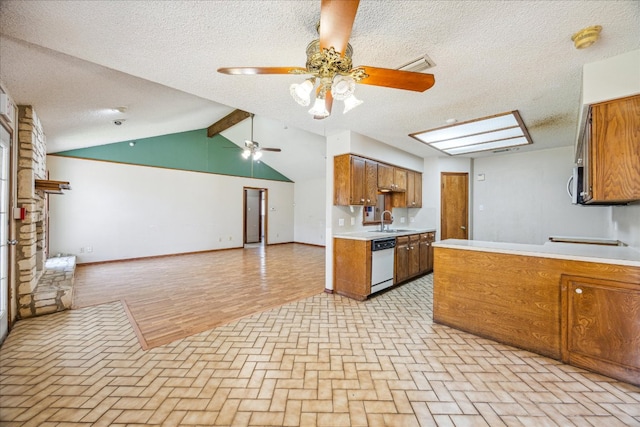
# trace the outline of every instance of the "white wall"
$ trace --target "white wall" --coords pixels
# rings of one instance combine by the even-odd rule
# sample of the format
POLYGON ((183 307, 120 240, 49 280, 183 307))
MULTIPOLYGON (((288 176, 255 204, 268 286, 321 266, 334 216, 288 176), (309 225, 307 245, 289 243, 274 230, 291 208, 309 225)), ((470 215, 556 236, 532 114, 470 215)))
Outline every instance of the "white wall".
POLYGON ((640 202, 636 202, 635 204, 624 206, 616 206, 612 207, 612 211, 611 226, 613 230, 613 238, 621 241, 637 250, 640 250, 640 202))
POLYGON ((78 255, 78 263, 93 262, 237 247, 242 247, 243 219, 243 187, 268 188, 268 244, 294 241, 294 184, 290 183, 139 166, 52 156, 47 157, 50 179, 70 181, 72 190, 50 197, 50 255, 61 253, 78 255))
POLYGON ((326 244, 326 208, 325 204, 326 182, 325 178, 305 181, 295 183, 294 190, 294 238, 295 242, 311 244, 323 246, 326 244))
POLYGON ((519 243, 542 244, 552 235, 584 237, 612 237, 610 223, 611 207, 572 205, 566 190, 566 184, 572 170, 574 155, 572 146, 553 149, 480 158, 474 160, 473 195, 474 240, 478 240, 519 243), (479 174, 485 174, 485 181, 476 181, 479 174))

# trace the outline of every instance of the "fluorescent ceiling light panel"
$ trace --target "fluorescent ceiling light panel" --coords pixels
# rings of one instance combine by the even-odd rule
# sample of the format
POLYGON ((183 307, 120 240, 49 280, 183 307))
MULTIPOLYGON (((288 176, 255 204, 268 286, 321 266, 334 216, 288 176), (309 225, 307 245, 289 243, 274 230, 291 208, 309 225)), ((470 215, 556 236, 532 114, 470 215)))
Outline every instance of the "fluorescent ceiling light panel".
POLYGON ((513 111, 484 118, 477 119, 430 130, 415 133, 408 135, 431 147, 450 155, 457 155, 530 144, 533 143, 523 122, 517 111, 513 111))

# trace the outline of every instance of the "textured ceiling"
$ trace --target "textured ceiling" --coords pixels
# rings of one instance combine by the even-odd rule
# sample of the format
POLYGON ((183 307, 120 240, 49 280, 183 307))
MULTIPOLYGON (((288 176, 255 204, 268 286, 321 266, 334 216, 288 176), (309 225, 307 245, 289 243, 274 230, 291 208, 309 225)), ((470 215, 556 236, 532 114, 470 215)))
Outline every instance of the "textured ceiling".
MULTIPOLYGON (((424 94, 358 84, 356 95, 365 103, 344 116, 337 107, 330 118, 318 122, 289 97, 289 84, 303 81, 302 76, 230 76, 217 73, 216 68, 228 66, 304 66, 306 45, 317 36, 315 27, 319 17, 320 1, 6 1, 0 2, 0 78, 17 103, 34 105, 45 127, 49 152, 206 127, 237 108, 255 113, 263 129, 255 137, 264 146, 283 147, 282 154, 265 153, 265 161, 296 181, 316 175, 308 170, 323 170, 323 136, 346 129, 360 133, 420 156, 440 155, 411 138, 407 134, 444 125, 447 119, 467 120, 518 109, 535 143, 522 151, 574 144, 580 98, 582 65, 640 48, 640 1, 385 1, 361 0, 350 42, 354 50, 354 64, 395 68, 425 53, 438 65, 428 71, 435 75, 436 85, 424 94), (575 32, 590 25, 603 25, 602 39, 590 48, 576 51, 569 37, 575 32), (127 106, 126 113, 108 113, 107 108, 127 106), (115 117, 127 119, 121 127, 112 125, 115 117), (300 129, 319 135, 307 141, 300 129), (306 152, 315 153, 304 163, 306 152)), ((249 120, 236 126, 248 135, 249 120)))

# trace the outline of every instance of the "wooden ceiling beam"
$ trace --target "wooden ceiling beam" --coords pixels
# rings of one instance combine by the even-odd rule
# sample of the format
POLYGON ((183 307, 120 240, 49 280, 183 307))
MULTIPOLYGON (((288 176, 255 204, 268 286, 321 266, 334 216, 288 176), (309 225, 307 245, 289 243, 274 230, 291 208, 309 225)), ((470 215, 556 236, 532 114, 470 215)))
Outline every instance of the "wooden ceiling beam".
POLYGON ((219 133, 231 127, 249 117, 251 114, 247 112, 242 110, 236 109, 231 113, 226 116, 213 124, 207 128, 207 136, 210 138, 219 133))

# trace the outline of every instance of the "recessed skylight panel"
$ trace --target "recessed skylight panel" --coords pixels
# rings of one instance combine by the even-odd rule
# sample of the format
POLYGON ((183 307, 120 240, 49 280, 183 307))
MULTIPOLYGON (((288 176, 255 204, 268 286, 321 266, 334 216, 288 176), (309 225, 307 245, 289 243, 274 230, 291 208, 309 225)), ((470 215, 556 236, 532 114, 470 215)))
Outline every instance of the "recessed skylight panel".
POLYGON ((529 144, 532 143, 527 130, 517 111, 510 112, 464 122, 430 130, 415 133, 408 135, 448 155, 456 155, 529 144))

